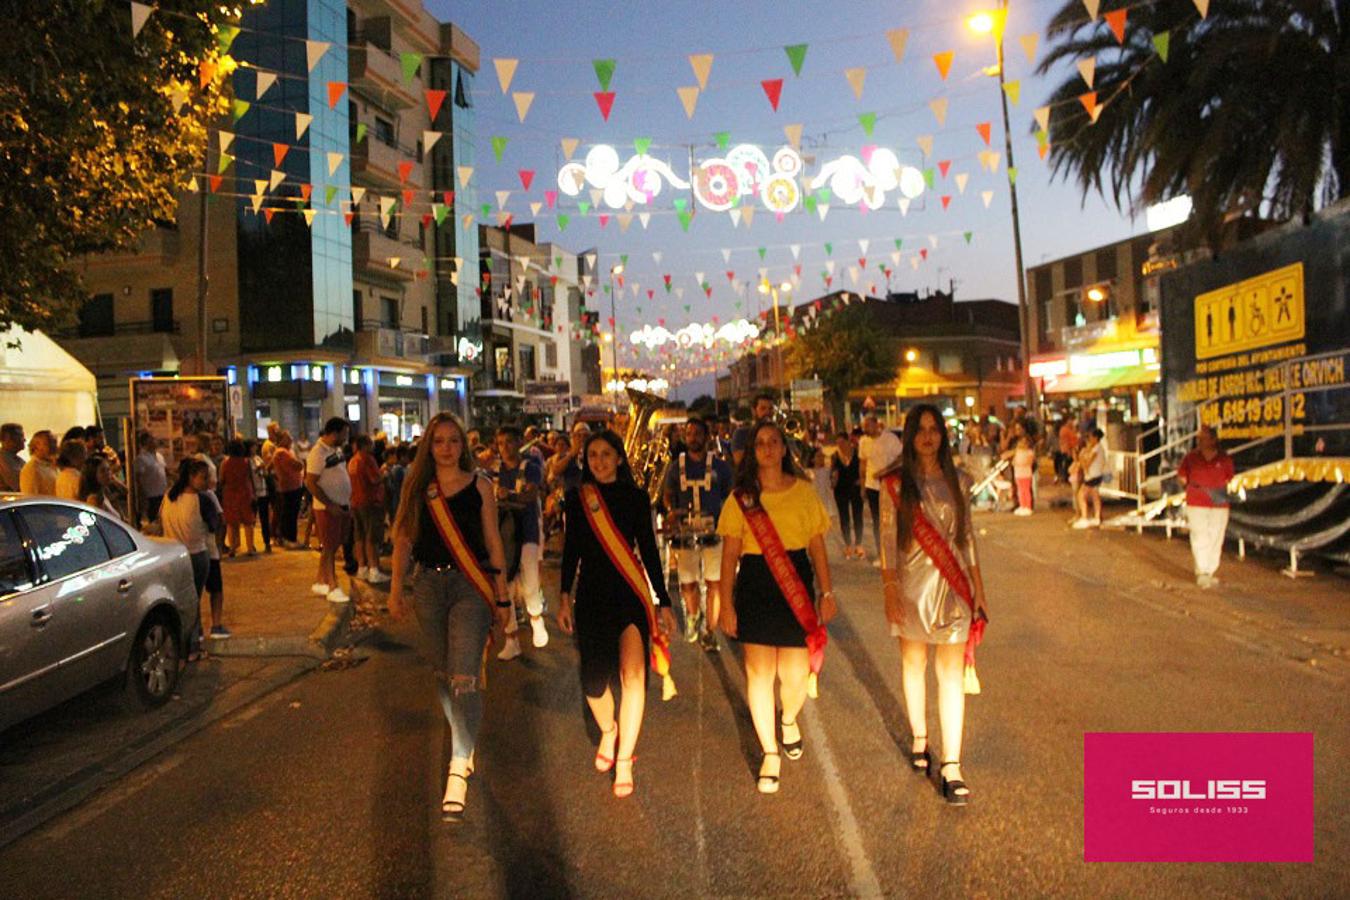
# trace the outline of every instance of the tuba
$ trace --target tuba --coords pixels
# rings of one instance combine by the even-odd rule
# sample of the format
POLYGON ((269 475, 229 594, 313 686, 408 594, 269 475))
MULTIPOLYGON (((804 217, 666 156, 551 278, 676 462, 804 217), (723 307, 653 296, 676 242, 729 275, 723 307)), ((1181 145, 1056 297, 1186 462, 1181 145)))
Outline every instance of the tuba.
POLYGON ((666 472, 670 464, 670 449, 664 426, 672 419, 678 419, 682 411, 668 410, 664 398, 628 387, 627 392, 630 402, 629 424, 624 439, 624 448, 635 480, 648 494, 654 505, 658 502, 666 472))

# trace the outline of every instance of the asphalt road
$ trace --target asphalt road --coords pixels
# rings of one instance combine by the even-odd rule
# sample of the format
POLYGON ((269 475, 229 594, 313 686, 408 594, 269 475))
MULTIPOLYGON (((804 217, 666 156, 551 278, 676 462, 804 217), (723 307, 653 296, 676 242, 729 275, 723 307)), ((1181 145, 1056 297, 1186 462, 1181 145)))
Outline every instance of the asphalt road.
MULTIPOLYGON (((464 824, 441 824, 438 809, 448 745, 429 676, 418 662, 409 625, 384 630, 362 648, 362 664, 306 676, 175 746, 81 806, 0 851, 0 895, 16 897, 607 897, 927 895, 948 896, 1345 896, 1350 859, 1345 671, 1298 657, 1287 635, 1258 619, 1224 611, 1250 601, 1199 594, 1168 568, 1174 558, 1129 535, 1071 535, 1040 515, 1035 524, 1004 517, 982 519, 982 550, 993 620, 980 660, 985 692, 968 704, 964 768, 974 799, 964 810, 944 805, 933 784, 907 770, 908 731, 899 698, 898 653, 883 624, 875 570, 853 563, 836 574, 843 612, 833 631, 820 697, 804 712, 805 756, 785 763, 781 793, 765 798, 753 790, 758 760, 735 651, 707 656, 680 642, 674 650, 680 697, 663 705, 654 686, 639 750, 634 798, 618 802, 591 766, 594 732, 585 719, 572 646, 555 631, 550 647, 489 669, 488 708, 464 824), (1087 864, 1082 859, 1082 733, 1110 731, 1312 731, 1316 733, 1316 862, 1312 864, 1087 864)), ((1344 583, 1333 576, 1312 587, 1343 607, 1344 583)))

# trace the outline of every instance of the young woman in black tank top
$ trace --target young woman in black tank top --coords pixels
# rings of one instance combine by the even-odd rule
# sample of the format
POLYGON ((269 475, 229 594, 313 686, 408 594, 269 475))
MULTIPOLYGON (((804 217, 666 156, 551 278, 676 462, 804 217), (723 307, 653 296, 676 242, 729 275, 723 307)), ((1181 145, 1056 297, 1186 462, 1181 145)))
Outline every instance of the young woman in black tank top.
POLYGON ((389 601, 390 614, 396 621, 404 618, 412 605, 421 627, 425 653, 436 671, 438 692, 450 728, 452 751, 441 814, 448 821, 458 821, 463 813, 483 703, 479 679, 486 641, 493 628, 500 634, 510 610, 504 574, 504 553, 497 525, 496 505, 490 481, 477 475, 462 426, 451 414, 439 414, 431 420, 407 475, 394 528, 393 576, 389 601), (432 514, 433 505, 444 502, 469 554, 486 576, 486 598, 449 546, 432 514), (406 594, 411 587, 411 604, 406 594))

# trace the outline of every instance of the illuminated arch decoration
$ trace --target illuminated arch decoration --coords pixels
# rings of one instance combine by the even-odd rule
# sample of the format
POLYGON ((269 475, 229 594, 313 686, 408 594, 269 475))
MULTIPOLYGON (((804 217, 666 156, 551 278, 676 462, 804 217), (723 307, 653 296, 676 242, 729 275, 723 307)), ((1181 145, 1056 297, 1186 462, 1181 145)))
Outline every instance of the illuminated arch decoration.
POLYGON ((832 196, 849 205, 865 204, 871 210, 879 209, 886 202, 886 193, 898 189, 906 198, 913 200, 924 192, 925 182, 922 173, 913 167, 901 165, 894 152, 886 148, 875 148, 866 163, 857 157, 846 155, 825 163, 810 185, 813 191, 828 184, 832 196))
POLYGON ((759 335, 759 328, 744 318, 717 326, 710 323, 692 323, 673 333, 662 326, 646 325, 630 334, 630 341, 633 345, 645 347, 649 350, 655 350, 671 342, 682 348, 691 348, 697 346, 710 349, 719 341, 735 346, 753 339, 759 335))
POLYGON ((577 197, 586 185, 602 191, 604 204, 611 209, 621 209, 630 202, 649 204, 659 195, 666 181, 677 189, 689 190, 690 184, 675 174, 668 164, 647 154, 637 154, 621 164, 618 152, 610 145, 593 146, 588 152, 583 163, 568 162, 559 170, 557 182, 561 191, 568 196, 577 197))
POLYGON ((750 144, 741 144, 732 148, 724 158, 712 158, 701 161, 691 174, 695 196, 699 203, 710 211, 723 212, 740 205, 742 198, 758 196, 766 208, 778 214, 792 211, 801 201, 801 193, 796 180, 803 168, 802 158, 793 148, 784 146, 775 152, 772 163, 760 148, 750 144))

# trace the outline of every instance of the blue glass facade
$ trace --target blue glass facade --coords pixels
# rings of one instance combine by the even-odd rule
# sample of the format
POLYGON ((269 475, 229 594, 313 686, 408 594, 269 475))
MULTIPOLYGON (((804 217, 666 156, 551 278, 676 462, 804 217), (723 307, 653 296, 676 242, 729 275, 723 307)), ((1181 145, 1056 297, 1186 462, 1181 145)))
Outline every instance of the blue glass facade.
POLYGON ((476 293, 479 248, 478 227, 475 221, 465 225, 464 217, 478 208, 478 193, 473 181, 466 187, 460 185, 457 175, 460 166, 475 166, 475 137, 474 114, 470 99, 474 75, 454 59, 442 57, 431 60, 430 75, 432 87, 447 91, 448 98, 432 126, 446 134, 432 150, 432 188, 437 191, 454 191, 454 205, 442 227, 436 229, 437 283, 437 325, 439 335, 467 338, 481 347, 480 302, 476 293), (455 257, 461 260, 456 285, 450 279, 455 257))
POLYGON ((274 167, 283 170, 286 180, 265 195, 264 207, 283 207, 268 224, 247 198, 239 199, 237 220, 241 350, 249 352, 352 344, 352 253, 350 232, 341 214, 341 202, 350 198, 348 112, 345 96, 333 109, 328 104, 328 83, 348 81, 346 4, 337 0, 271 0, 244 13, 242 30, 231 52, 242 65, 234 74, 235 95, 253 104, 236 125, 235 162, 240 194, 252 194, 254 179, 269 181, 274 167), (308 72, 306 40, 329 42, 329 48, 312 72, 308 72), (242 63, 279 74, 275 83, 258 99, 257 72, 242 63), (308 206, 317 212, 308 227, 302 214, 302 185, 313 186, 308 206), (314 117, 303 136, 296 137, 296 114, 314 117), (274 163, 273 144, 285 144, 290 148, 279 167, 274 163), (328 170, 328 153, 342 153, 342 163, 331 176, 328 170))

